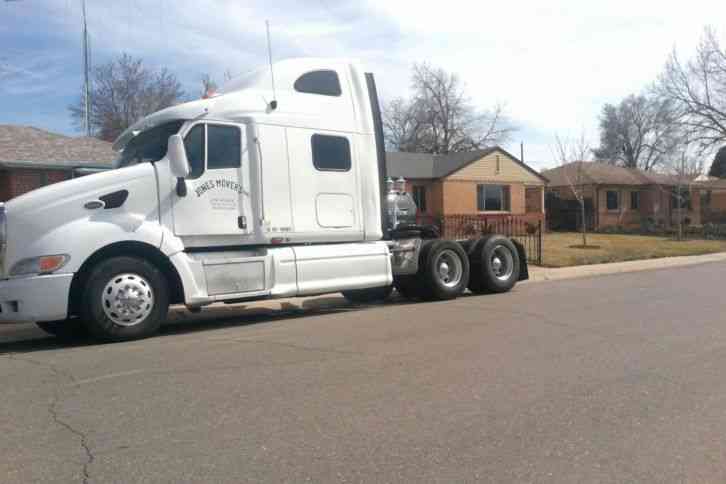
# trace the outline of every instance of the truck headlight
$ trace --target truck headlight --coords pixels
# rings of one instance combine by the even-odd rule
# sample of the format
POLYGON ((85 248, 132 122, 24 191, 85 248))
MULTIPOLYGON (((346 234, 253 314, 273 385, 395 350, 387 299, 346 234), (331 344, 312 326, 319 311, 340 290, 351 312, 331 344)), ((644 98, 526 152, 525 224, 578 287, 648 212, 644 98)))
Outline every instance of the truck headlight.
POLYGON ((70 256, 65 254, 58 255, 50 255, 24 259, 16 263, 10 272, 11 276, 27 275, 32 274, 48 274, 56 271, 64 266, 70 260, 70 256))

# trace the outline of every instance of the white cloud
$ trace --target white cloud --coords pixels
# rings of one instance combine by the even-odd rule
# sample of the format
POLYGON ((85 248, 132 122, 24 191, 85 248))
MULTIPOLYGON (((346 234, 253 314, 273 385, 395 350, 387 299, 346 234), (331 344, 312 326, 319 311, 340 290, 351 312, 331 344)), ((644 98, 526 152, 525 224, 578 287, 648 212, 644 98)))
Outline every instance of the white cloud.
POLYGON ((526 127, 519 134, 540 166, 553 166, 549 143, 555 132, 571 137, 584 128, 592 143, 596 144, 597 116, 604 102, 613 102, 626 95, 639 91, 655 80, 672 48, 690 54, 706 24, 726 15, 726 2, 692 1, 686 6, 681 2, 628 1, 588 2, 567 0, 544 2, 478 2, 459 0, 447 0, 445 9, 438 4, 407 0, 374 0, 376 9, 398 20, 405 41, 398 53, 400 61, 409 62, 428 60, 462 76, 474 100, 485 107, 497 101, 505 102, 511 116, 526 127), (528 135, 538 141, 530 142, 528 135))
MULTIPOLYGON (((167 66, 182 79, 190 94, 197 94, 201 75, 208 72, 219 79, 227 68, 236 75, 266 62, 265 19, 271 20, 273 51, 276 58, 307 55, 357 58, 377 75, 380 94, 385 98, 406 94, 411 63, 427 61, 461 75, 474 102, 483 108, 502 101, 511 117, 523 127, 509 148, 518 153, 519 140, 524 140, 526 158, 538 167, 554 164, 549 146, 554 135, 575 136, 584 128, 595 145, 598 114, 603 104, 640 90, 657 77, 669 51, 675 46, 685 55, 689 55, 706 25, 726 18, 726 2, 701 0, 684 2, 637 0, 612 0, 605 2, 570 0, 489 2, 458 0, 437 1, 411 0, 306 0, 256 0, 241 2, 237 0, 127 0, 112 2, 88 2, 89 24, 95 63, 103 62, 124 51, 144 58, 148 63, 167 66)), ((39 0, 6 4, 0 15, 10 13, 10 20, 0 30, 5 39, 15 31, 19 40, 28 37, 28 26, 36 22, 35 35, 49 33, 66 42, 54 61, 45 49, 34 53, 31 47, 18 48, 26 58, 36 56, 48 59, 47 72, 56 75, 59 64, 80 56, 79 2, 39 0)), ((9 58, 8 64, 26 66, 16 58, 9 58)), ((67 102, 77 95, 75 86, 67 102)), ((80 80, 65 84, 77 86, 80 80)))

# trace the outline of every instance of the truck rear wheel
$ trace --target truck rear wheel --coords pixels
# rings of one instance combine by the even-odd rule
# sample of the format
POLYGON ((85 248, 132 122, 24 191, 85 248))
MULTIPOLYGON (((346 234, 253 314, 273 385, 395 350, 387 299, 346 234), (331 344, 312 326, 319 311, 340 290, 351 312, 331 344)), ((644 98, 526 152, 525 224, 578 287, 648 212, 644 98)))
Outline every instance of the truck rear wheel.
POLYGON ((432 240, 425 244, 421 252, 418 278, 419 282, 420 297, 426 300, 446 300, 455 298, 462 294, 469 282, 470 268, 469 260, 466 253, 460 244, 452 241, 440 240, 432 240))
POLYGON ((473 292, 478 294, 495 293, 502 293, 511 290, 519 279, 520 269, 520 263, 518 251, 509 238, 499 235, 492 235, 476 242, 470 253, 471 275, 468 287, 473 292))
POLYGON ((169 291, 165 277, 155 266, 143 259, 132 257, 114 257, 101 262, 93 269, 86 283, 80 308, 81 317, 91 334, 100 339, 107 341, 118 341, 136 339, 146 337, 155 333, 167 316, 169 304, 169 291))
POLYGON ((384 302, 390 295, 394 286, 384 286, 382 287, 378 287, 354 290, 342 291, 343 295, 348 301, 359 304, 368 304, 384 302))

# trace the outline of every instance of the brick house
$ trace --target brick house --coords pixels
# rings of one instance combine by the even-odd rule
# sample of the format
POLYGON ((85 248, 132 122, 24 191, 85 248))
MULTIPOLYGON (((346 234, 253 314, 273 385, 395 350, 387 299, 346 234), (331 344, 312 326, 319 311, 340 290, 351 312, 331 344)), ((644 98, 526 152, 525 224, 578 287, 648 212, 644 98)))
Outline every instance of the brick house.
POLYGON ((627 168, 599 162, 575 162, 542 172, 550 181, 547 188, 548 209, 550 228, 557 229, 562 222, 568 228, 580 224, 573 185, 584 195, 587 223, 590 229, 601 230, 610 227, 620 227, 628 229, 637 229, 648 225, 670 227, 677 225, 679 213, 687 224, 701 225, 701 203, 702 183, 696 181, 667 175, 627 168), (567 207, 569 202, 572 221, 565 220, 567 213, 554 206, 567 207))
POLYGON ((407 181, 407 192, 412 193, 421 214, 432 218, 450 215, 469 215, 482 214, 492 217, 515 215, 534 221, 544 221, 544 191, 547 179, 500 147, 493 147, 488 149, 443 155, 395 152, 387 153, 387 174, 393 178, 404 177, 407 181))
POLYGON ((711 223, 726 224, 726 179, 712 178, 707 178, 696 182, 700 192, 701 220, 702 223, 711 223))
POLYGON ((116 156, 110 143, 93 138, 79 137, 70 137, 52 133, 33 127, 10 125, 0 125, 0 203, 39 187, 97 171, 110 168, 116 156))

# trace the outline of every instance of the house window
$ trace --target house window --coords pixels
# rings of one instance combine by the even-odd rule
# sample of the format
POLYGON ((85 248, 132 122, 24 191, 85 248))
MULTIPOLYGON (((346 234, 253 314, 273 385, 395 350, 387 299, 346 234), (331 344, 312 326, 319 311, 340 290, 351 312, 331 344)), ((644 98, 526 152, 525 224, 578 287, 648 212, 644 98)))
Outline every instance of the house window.
POLYGON ((691 195, 690 190, 686 187, 675 187, 672 189, 671 204, 671 209, 678 209, 680 203, 680 208, 683 209, 691 210, 691 195))
POLYGON ((477 185, 477 207, 478 211, 510 211, 510 190, 508 185, 477 185))
POLYGON ((633 192, 630 192, 630 209, 633 210, 638 210, 640 205, 640 192, 635 191, 631 191, 633 192))
POLYGON ((316 169, 322 171, 349 171, 351 167, 351 150, 349 141, 346 137, 323 135, 316 134, 312 136, 312 147, 313 163, 316 169))
POLYGON ((500 157, 499 155, 496 155, 496 174, 500 174, 501 170, 501 166, 500 157))
POLYGON ((338 76, 336 72, 331 70, 319 70, 306 73, 296 80, 294 87, 296 91, 303 93, 315 94, 329 96, 341 96, 341 88, 338 76))
POLYGON ((619 210, 619 192, 612 190, 608 190, 606 193, 606 202, 607 210, 619 210))
POLYGON ((427 212, 426 197, 426 186, 413 186, 413 195, 414 201, 416 205, 420 212, 427 212))

